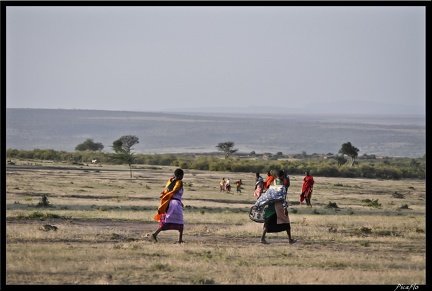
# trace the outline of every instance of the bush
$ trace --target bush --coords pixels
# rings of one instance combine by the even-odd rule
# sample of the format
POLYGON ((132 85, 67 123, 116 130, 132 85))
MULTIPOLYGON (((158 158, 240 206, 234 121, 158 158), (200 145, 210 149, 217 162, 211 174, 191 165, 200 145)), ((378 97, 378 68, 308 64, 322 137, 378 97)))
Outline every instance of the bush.
MULTIPOLYGON (((382 159, 359 159, 354 167, 347 164, 339 166, 335 160, 325 159, 316 154, 309 156, 305 154, 288 160, 285 156, 276 155, 279 159, 268 160, 258 155, 248 158, 233 155, 226 159, 222 155, 203 154, 134 154, 134 164, 158 165, 173 166, 188 169, 253 173, 267 173, 268 169, 284 170, 290 175, 303 175, 306 170, 310 170, 314 176, 354 178, 395 179, 425 179, 426 173, 426 162, 425 157, 416 159, 406 158, 391 158, 387 157, 382 159)), ((90 163, 92 159, 96 159, 101 163, 122 164, 121 160, 111 159, 112 154, 100 152, 82 151, 71 152, 57 151, 50 149, 36 149, 32 151, 12 149, 7 149, 6 154, 6 159, 46 160, 60 161, 84 164, 90 163)))

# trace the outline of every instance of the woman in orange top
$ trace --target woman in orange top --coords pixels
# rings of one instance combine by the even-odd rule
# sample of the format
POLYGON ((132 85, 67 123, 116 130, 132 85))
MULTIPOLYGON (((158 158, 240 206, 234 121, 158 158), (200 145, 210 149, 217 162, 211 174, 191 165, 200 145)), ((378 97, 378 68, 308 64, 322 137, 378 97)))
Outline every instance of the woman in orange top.
POLYGON ((183 233, 184 226, 183 209, 182 197, 183 193, 183 184, 182 180, 185 172, 181 169, 176 169, 174 173, 174 177, 171 177, 166 184, 164 190, 161 194, 160 198, 161 198, 159 207, 158 208, 158 213, 154 216, 154 220, 159 221, 159 228, 151 235, 153 242, 158 242, 157 237, 160 231, 171 230, 178 230, 179 234, 178 243, 183 243, 182 237, 183 233))

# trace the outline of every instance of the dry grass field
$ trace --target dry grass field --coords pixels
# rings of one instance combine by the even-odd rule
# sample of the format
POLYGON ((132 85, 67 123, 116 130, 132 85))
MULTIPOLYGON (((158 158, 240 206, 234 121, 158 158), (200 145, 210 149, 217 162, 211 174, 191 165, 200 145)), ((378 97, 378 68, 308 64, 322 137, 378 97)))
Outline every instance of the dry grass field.
POLYGON ((337 285, 384 285, 405 286, 426 284, 426 184, 424 180, 402 180, 398 181, 315 177, 313 209, 299 203, 302 176, 291 176, 289 193, 292 234, 299 242, 290 246, 285 232, 267 234, 268 245, 259 244, 263 225, 249 220, 248 213, 255 200, 253 196, 254 173, 237 173, 185 170, 184 214, 185 218, 184 244, 175 244, 178 234, 175 230, 159 233, 157 244, 151 241, 150 234, 157 229, 157 222, 152 219, 157 209, 160 193, 167 179, 173 174, 175 167, 135 165, 132 179, 127 166, 58 164, 43 162, 18 161, 15 165, 6 165, 6 260, 5 285, 85 285, 92 284, 133 285, 215 285, 238 284, 337 285), (241 193, 236 193, 235 186, 230 193, 218 191, 221 177, 230 178, 233 185, 240 178, 244 183, 241 193), (48 199, 45 204, 41 203, 44 195, 48 199))

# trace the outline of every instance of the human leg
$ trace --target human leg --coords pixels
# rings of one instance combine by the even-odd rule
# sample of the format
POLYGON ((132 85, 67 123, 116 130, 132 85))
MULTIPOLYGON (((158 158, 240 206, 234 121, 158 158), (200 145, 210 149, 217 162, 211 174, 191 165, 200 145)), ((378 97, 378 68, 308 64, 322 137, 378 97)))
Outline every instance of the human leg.
POLYGON ((266 220, 263 225, 263 230, 260 242, 264 244, 269 244, 266 239, 266 235, 268 230, 268 225, 269 221, 267 220, 266 220))
POLYGON ((306 198, 306 200, 307 206, 312 207, 311 202, 311 197, 310 196, 306 198))
POLYGON ((161 230, 161 228, 158 228, 151 236, 151 237, 154 242, 158 242, 157 237, 157 236, 161 230))
POLYGON ((263 232, 261 238, 261 243, 265 244, 269 244, 268 243, 265 238, 266 236, 267 231, 267 227, 265 225, 263 228, 263 232))
POLYGON ((185 242, 182 240, 183 230, 179 230, 179 238, 177 243, 180 243, 178 244, 183 243, 185 242))
POLYGON ((291 227, 289 226, 290 227, 286 230, 290 245, 291 244, 293 244, 297 242, 297 240, 292 238, 291 231, 291 227))

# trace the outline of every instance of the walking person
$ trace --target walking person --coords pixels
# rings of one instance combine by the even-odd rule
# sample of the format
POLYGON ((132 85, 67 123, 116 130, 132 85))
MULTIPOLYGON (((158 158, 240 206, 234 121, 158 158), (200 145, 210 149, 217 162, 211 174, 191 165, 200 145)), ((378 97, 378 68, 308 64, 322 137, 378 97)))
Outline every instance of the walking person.
POLYGON ((183 181, 184 171, 179 168, 174 171, 174 176, 169 179, 160 197, 160 204, 158 208, 158 213, 154 217, 155 220, 159 222, 159 226, 157 230, 150 236, 154 242, 158 242, 157 236, 161 231, 172 230, 178 230, 179 234, 177 243, 181 244, 185 241, 182 240, 184 224, 182 196, 184 192, 183 187, 183 181))
POLYGON ((243 187, 241 187, 243 184, 241 179, 239 179, 236 183, 236 191, 237 193, 241 193, 241 188, 243 187))
POLYGON ((222 178, 221 182, 220 183, 220 192, 225 191, 225 185, 226 181, 225 183, 225 178, 222 178))
POLYGON ((225 190, 229 193, 230 193, 231 187, 230 183, 230 179, 228 177, 225 183, 225 190))
POLYGON ((313 189, 314 182, 315 182, 309 171, 307 171, 305 172, 305 176, 303 179, 302 189, 301 191, 300 200, 301 204, 305 199, 308 207, 312 207, 311 200, 313 189))
POLYGON ((269 170, 267 173, 267 177, 264 183, 263 190, 264 192, 272 185, 274 180, 275 180, 275 176, 273 172, 273 170, 269 170))
MULTIPOLYGON (((288 238, 289 244, 293 244, 297 242, 297 240, 292 238, 290 220, 288 212, 288 203, 286 200, 286 194, 284 200, 278 200, 273 203, 269 204, 267 208, 264 213, 265 221, 263 227, 263 232, 261 238, 261 243, 265 244, 269 244, 266 238, 266 233, 274 233, 279 232, 286 231, 288 238)), ((288 188, 287 175, 283 170, 279 170, 276 178, 274 182, 275 185, 284 185, 285 190, 288 188)))
POLYGON ((263 179, 258 172, 255 175, 255 184, 254 193, 254 197, 258 199, 261 195, 263 192, 264 181, 263 179))
POLYGON ((288 189, 290 186, 290 178, 288 174, 284 171, 283 171, 285 175, 285 177, 283 181, 283 184, 286 190, 288 196, 288 189))

